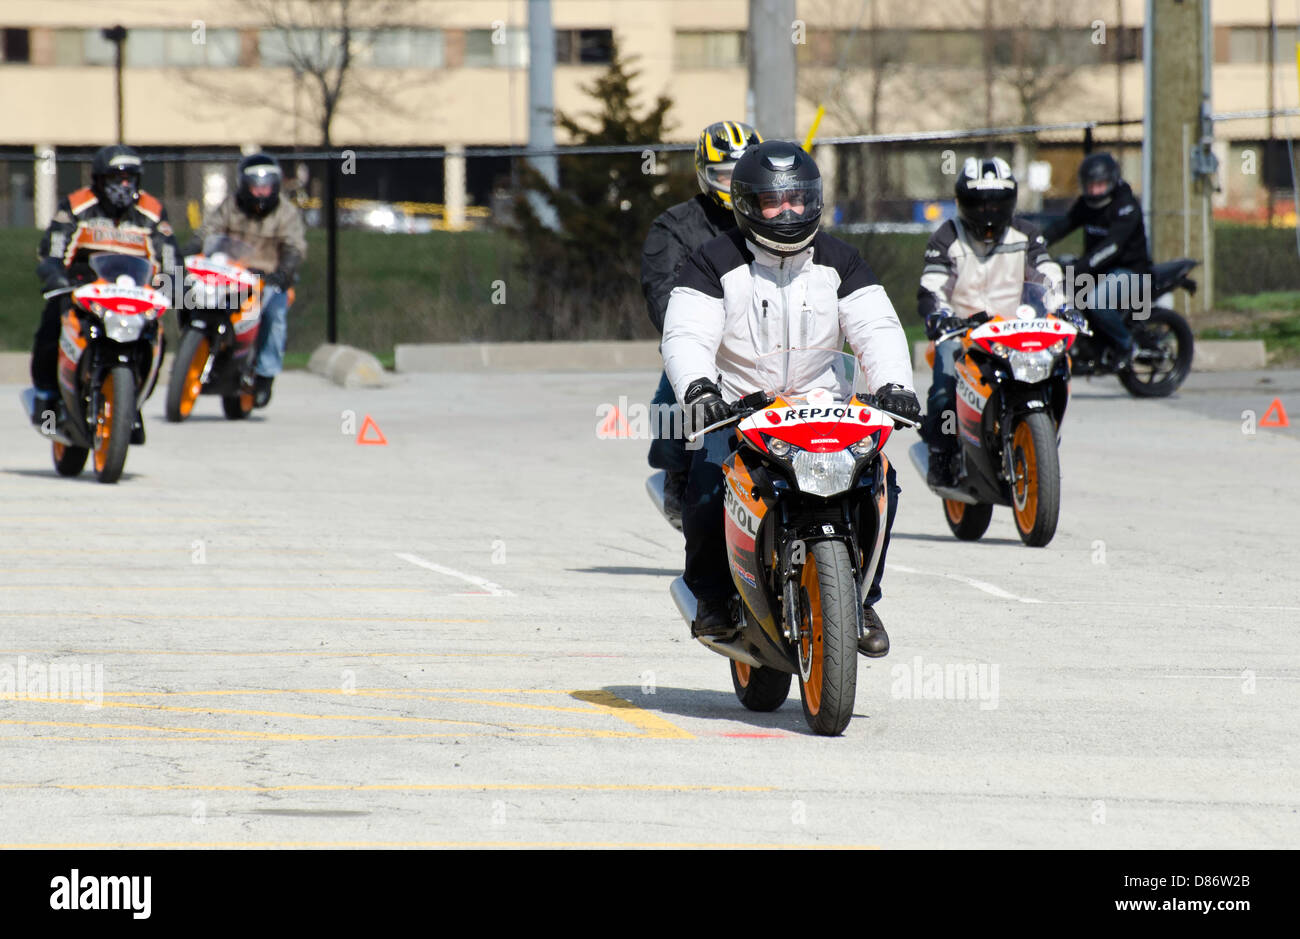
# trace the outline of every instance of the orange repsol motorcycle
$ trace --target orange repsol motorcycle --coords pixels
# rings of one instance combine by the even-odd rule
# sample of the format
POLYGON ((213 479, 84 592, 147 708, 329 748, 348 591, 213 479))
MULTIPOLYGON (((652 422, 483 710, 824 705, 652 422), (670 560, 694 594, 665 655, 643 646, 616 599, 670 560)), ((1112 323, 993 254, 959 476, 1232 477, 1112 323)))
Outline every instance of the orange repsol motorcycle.
MULTIPOLYGON (((942 500, 946 519, 952 533, 961 540, 977 540, 986 532, 995 505, 1010 505, 1021 540, 1028 546, 1046 546, 1055 534, 1060 506, 1059 429, 1069 400, 1070 360, 1067 354, 1079 331, 1055 315, 1056 303, 1040 285, 1026 283, 1014 318, 978 316, 969 319, 966 326, 940 337, 926 352, 931 365, 937 344, 949 340, 961 342, 956 362, 956 430, 960 442, 953 469, 956 484, 949 488, 930 487, 942 500)), ((929 453, 926 443, 916 443, 908 450, 922 478, 927 476, 929 453)))
MULTIPOLYGON (((836 349, 800 349, 762 357, 759 361, 763 390, 732 404, 733 416, 687 438, 694 441, 706 433, 735 424, 736 449, 723 461, 725 542, 737 596, 732 606, 736 630, 730 637, 698 638, 708 648, 730 659, 733 687, 743 706, 756 711, 773 711, 786 701, 793 675, 798 676, 805 721, 816 734, 839 735, 850 722, 856 694, 858 640, 862 630, 862 597, 873 578, 883 548, 887 516, 886 474, 890 463, 881 450, 897 425, 916 426, 877 409, 864 389, 855 394, 856 360, 836 349)), ((686 623, 695 622, 696 599, 680 577, 669 590, 686 623)))
MULTIPOLYGON (((80 475, 91 453, 98 481, 112 484, 120 479, 130 443, 144 443, 143 428, 135 430, 138 410, 154 389, 162 358, 162 315, 171 306, 166 296, 151 286, 156 269, 146 258, 102 252, 88 259, 96 278, 92 283, 51 292, 47 297, 70 292, 72 301, 63 316, 58 355, 58 379, 60 398, 57 409, 48 411, 38 431, 52 440, 54 468, 62 476, 80 475)), ((34 390, 28 389, 22 397, 29 414, 33 406, 34 390)))
POLYGON ((220 395, 225 416, 234 420, 246 418, 253 408, 252 372, 260 323, 263 282, 261 276, 248 268, 245 262, 252 252, 248 245, 226 235, 207 238, 201 254, 186 257, 187 286, 185 309, 180 312, 181 337, 169 381, 165 413, 169 422, 180 422, 189 417, 200 394, 220 395))

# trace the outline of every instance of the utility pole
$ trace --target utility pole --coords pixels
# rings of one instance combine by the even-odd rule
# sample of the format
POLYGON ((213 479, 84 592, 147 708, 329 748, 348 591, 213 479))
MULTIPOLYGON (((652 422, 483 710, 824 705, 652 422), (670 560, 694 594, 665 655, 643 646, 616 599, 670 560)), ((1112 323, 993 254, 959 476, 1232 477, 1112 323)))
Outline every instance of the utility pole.
MULTIPOLYGON (((553 81, 555 66, 555 39, 553 30, 550 0, 528 0, 528 44, 529 56, 528 73, 529 149, 535 152, 527 160, 552 188, 558 186, 558 165, 556 156, 548 151, 554 150, 554 102, 553 81)), ((554 230, 560 226, 552 206, 537 193, 530 193, 530 200, 534 213, 543 225, 554 230)))
POLYGON ((1271 229, 1274 224, 1275 207, 1274 194, 1271 182, 1273 177, 1272 169, 1275 134, 1274 112, 1276 108, 1275 71, 1276 61, 1276 37, 1275 0, 1269 0, 1268 65, 1268 93, 1267 142, 1262 161, 1262 170, 1267 202, 1267 226, 1271 229))
MULTIPOLYGON (((1210 69, 1213 53, 1208 0, 1148 0, 1145 27, 1146 132, 1144 143, 1144 208, 1147 212, 1153 260, 1162 261, 1185 255, 1202 261, 1202 291, 1198 308, 1207 312, 1213 303, 1213 232, 1211 199, 1215 184, 1215 163, 1211 147, 1214 132, 1209 117, 1210 69)), ((1190 314, 1184 294, 1177 295, 1183 314, 1190 314)))
POLYGON ((796 51, 792 33, 795 19, 795 0, 749 0, 748 51, 748 73, 750 93, 753 97, 755 126, 765 138, 793 140, 798 137, 795 108, 796 51))
POLYGON ((125 143, 124 130, 123 66, 124 46, 128 32, 122 25, 115 25, 114 27, 102 29, 101 33, 104 39, 114 43, 115 47, 116 109, 117 124, 116 129, 117 144, 125 143))

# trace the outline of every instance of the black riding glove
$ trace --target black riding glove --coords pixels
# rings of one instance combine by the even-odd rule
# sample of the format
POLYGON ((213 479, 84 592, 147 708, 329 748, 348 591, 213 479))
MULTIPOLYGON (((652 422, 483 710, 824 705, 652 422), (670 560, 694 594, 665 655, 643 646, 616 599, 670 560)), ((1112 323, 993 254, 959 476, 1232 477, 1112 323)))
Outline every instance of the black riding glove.
POLYGON ((43 292, 47 292, 72 286, 72 281, 65 269, 61 269, 48 276, 45 280, 43 287, 43 292))
POLYGON ((967 322, 959 317, 955 316, 951 310, 942 309, 928 315, 925 319, 925 331, 927 338, 932 341, 937 340, 939 336, 965 326, 967 322))
POLYGON ((731 410, 723 400, 719 388, 707 378, 700 378, 691 383, 686 390, 683 402, 691 431, 695 432, 731 417, 731 410))
POLYGON ((889 413, 913 422, 920 420, 921 408, 918 398, 913 392, 895 384, 885 384, 874 395, 879 408, 889 413))
POLYGON ((286 291, 290 284, 290 277, 286 274, 278 270, 269 274, 265 278, 265 284, 281 291, 286 291))
POLYGON ((1080 312, 1071 308, 1065 308, 1057 313, 1057 317, 1068 323, 1080 332, 1085 332, 1088 330, 1086 317, 1080 312))

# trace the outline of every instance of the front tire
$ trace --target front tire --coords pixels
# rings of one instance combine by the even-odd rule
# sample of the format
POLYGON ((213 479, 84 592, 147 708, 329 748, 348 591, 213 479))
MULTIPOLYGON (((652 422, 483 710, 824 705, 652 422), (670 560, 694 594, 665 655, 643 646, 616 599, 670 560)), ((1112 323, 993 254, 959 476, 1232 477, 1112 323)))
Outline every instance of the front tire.
POLYGON ((1033 547, 1046 546, 1054 536, 1059 516, 1060 494, 1059 458, 1055 424, 1045 411, 1035 411, 1021 417, 1014 425, 1012 440, 1012 507, 1017 529, 1024 544, 1033 547))
POLYGON ((231 420, 241 420, 247 418, 254 408, 253 394, 238 393, 234 395, 222 396, 223 411, 226 417, 231 420))
POLYGON ((78 476, 82 471, 88 459, 89 449, 54 442, 52 446, 52 456, 55 469, 60 476, 71 477, 78 476))
POLYGON ((129 366, 119 365, 112 368, 101 385, 93 437, 94 466, 100 483, 117 483, 122 473, 136 413, 136 394, 134 373, 129 366))
POLYGON ((963 541, 974 541, 980 539, 986 531, 992 518, 993 508, 992 504, 969 504, 955 500, 943 499, 945 518, 954 536, 963 541))
POLYGON ((189 416, 202 389, 202 374, 211 350, 211 344, 206 334, 196 329, 190 329, 182 336, 169 381, 165 412, 168 422, 181 422, 189 416))
POLYGON ((861 613, 855 579, 847 547, 839 541, 820 541, 809 544, 799 587, 801 619, 799 645, 801 699, 806 723, 816 734, 833 736, 841 734, 850 721, 856 695, 857 643, 861 613))
POLYGON ((730 659, 730 669, 733 686, 738 699, 747 709, 762 712, 769 712, 778 709, 787 700, 792 680, 792 674, 770 667, 755 667, 730 659))
POLYGON ((1159 354, 1160 358, 1156 361, 1136 359, 1132 367, 1120 374, 1120 382, 1135 397, 1161 397, 1170 395, 1180 387, 1189 373, 1194 353, 1194 337, 1186 320, 1174 311, 1159 307, 1152 307, 1149 318, 1134 323, 1132 331, 1138 354, 1159 354))

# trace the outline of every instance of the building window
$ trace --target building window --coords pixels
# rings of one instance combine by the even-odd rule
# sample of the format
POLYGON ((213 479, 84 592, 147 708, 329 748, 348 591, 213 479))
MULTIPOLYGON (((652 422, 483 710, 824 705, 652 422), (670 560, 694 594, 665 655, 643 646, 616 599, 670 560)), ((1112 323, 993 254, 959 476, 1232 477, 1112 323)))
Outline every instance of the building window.
POLYGON ((465 42, 464 65, 468 67, 526 67, 528 63, 528 46, 526 29, 473 29, 465 31, 465 42))
POLYGON ((274 68, 294 67, 295 62, 306 62, 317 68, 333 68, 338 66, 342 59, 342 35, 339 30, 289 29, 263 29, 258 32, 259 61, 262 66, 274 68))
POLYGON ((677 31, 674 41, 674 59, 676 67, 685 69, 698 68, 733 68, 743 66, 746 60, 747 34, 739 31, 677 31))
MULTIPOLYGON (((236 67, 239 63, 240 40, 238 30, 230 29, 208 29, 201 34, 191 30, 164 30, 163 49, 163 64, 169 67, 236 67)), ((128 48, 135 38, 133 33, 128 39, 128 48)))
POLYGON ((26 63, 30 61, 30 34, 28 29, 6 28, 0 31, 0 62, 9 63, 26 63))
POLYGON ((364 40, 356 51, 358 58, 368 66, 379 68, 429 69, 444 67, 444 46, 442 30, 402 28, 371 31, 364 36, 364 40))
POLYGON ((613 32, 609 29, 567 29, 555 31, 556 45, 556 65, 608 65, 613 59, 613 32))
MULTIPOLYGON (((116 45, 103 37, 101 30, 97 29, 90 29, 82 31, 76 31, 80 34, 81 40, 80 46, 81 52, 80 60, 71 64, 93 66, 114 65, 116 45)), ((128 46, 130 41, 128 37, 128 46)))
MULTIPOLYGON (((1266 27, 1233 27, 1229 29, 1228 54, 1227 62, 1234 64, 1267 64, 1270 30, 1266 27)), ((1275 62, 1290 62, 1294 61, 1297 39, 1297 28, 1289 26, 1278 26, 1274 51, 1275 62)))

